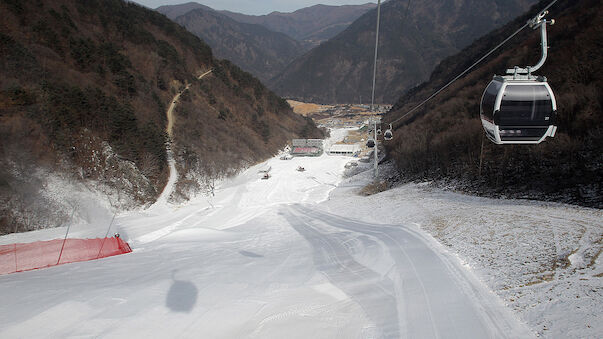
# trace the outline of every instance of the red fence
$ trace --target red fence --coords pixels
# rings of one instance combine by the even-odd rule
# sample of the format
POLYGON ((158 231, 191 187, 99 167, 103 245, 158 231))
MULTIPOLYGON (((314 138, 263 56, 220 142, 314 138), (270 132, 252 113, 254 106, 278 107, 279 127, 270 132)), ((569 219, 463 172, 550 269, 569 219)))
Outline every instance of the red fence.
POLYGON ((0 245, 0 274, 5 274, 43 268, 62 264, 76 262, 85 261, 128 253, 132 251, 128 244, 119 237, 113 237, 109 238, 85 239, 68 239, 66 240, 60 239, 30 243, 4 245, 0 245))

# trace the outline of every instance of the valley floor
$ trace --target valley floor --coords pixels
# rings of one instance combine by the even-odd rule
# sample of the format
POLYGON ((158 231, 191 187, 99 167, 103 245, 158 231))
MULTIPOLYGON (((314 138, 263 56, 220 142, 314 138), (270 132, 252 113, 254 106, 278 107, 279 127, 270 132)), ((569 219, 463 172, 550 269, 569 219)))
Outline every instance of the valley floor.
MULTIPOLYGON (((478 198, 432 189, 427 185, 408 184, 370 197, 361 197, 355 193, 370 180, 370 169, 345 179, 344 166, 351 158, 324 155, 318 158, 270 159, 221 184, 214 197, 200 197, 183 206, 157 204, 148 209, 117 216, 115 226, 135 251, 131 254, 10 275, 0 276, 0 337, 142 337, 241 338, 408 338, 529 337, 596 337, 603 332, 599 309, 603 305, 600 256, 603 221, 602 211, 538 202, 478 198), (271 179, 262 180, 260 171, 270 169, 271 179), (306 172, 296 172, 297 166, 305 166, 306 172)), ((59 235, 61 229, 4 237, 1 242, 59 235)), ((335 139, 344 137, 345 131, 338 130, 331 133, 335 139)))

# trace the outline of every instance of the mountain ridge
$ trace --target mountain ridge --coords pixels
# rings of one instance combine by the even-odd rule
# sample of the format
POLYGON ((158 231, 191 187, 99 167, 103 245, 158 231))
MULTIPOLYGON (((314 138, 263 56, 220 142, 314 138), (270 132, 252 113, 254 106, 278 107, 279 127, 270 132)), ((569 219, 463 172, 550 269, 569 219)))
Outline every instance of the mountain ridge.
POLYGON ((263 26, 256 24, 240 23, 212 9, 196 8, 172 19, 202 39, 211 46, 213 52, 219 58, 231 60, 240 67, 265 81, 271 78, 293 60, 307 51, 309 46, 301 43, 280 32, 274 32, 263 26))
POLYGON ((297 10, 293 12, 289 13, 280 12, 276 11, 266 15, 255 16, 242 14, 229 11, 220 11, 224 14, 239 22, 260 24, 274 31, 281 32, 286 34, 299 41, 305 41, 310 43, 315 46, 333 37, 342 31, 363 14, 377 6, 373 3, 367 3, 362 5, 345 5, 335 6, 319 4, 297 10))
MULTIPOLYGON (((455 52, 486 32, 507 22, 528 8, 536 0, 516 0, 510 2, 467 0, 457 1, 449 0, 443 1, 429 0, 419 3, 413 2, 409 10, 407 0, 383 2, 381 12, 381 26, 377 75, 376 103, 393 103, 402 92, 426 80, 438 61, 455 52)), ((376 16, 376 8, 361 16, 341 33, 296 60, 280 74, 269 81, 268 85, 282 96, 303 101, 329 104, 348 103, 368 102, 371 96, 376 16)))
POLYGON ((313 47, 337 34, 344 29, 358 17, 375 6, 371 4, 335 6, 317 5, 301 9, 291 13, 274 12, 264 16, 255 16, 227 11, 219 11, 195 2, 190 2, 185 4, 160 6, 156 10, 185 27, 209 44, 217 57, 231 60, 266 83, 284 70, 292 62, 306 53, 313 47))
POLYGON ((211 7, 203 5, 199 3, 195 2, 189 2, 181 4, 173 5, 166 5, 160 6, 154 9, 154 10, 159 12, 165 15, 172 20, 193 10, 198 9, 213 10, 211 7))

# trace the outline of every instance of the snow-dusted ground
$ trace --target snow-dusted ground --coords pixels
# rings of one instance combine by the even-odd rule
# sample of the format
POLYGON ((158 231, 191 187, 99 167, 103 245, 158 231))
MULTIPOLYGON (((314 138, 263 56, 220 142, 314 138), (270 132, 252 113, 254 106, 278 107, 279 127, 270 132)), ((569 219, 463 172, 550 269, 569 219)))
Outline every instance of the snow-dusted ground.
MULTIPOLYGON (((362 197, 355 194, 372 173, 368 171, 342 182, 328 201, 320 205, 319 209, 332 213, 344 214, 338 211, 345 210, 346 217, 365 222, 374 222, 412 227, 427 232, 500 296, 505 304, 512 309, 540 336, 554 338, 603 338, 603 259, 600 255, 603 248, 603 211, 599 210, 554 203, 520 200, 506 200, 475 197, 434 188, 427 184, 409 184, 369 197, 362 197), (356 206, 353 210, 346 207, 356 206)), ((387 167, 381 170, 387 172, 387 167)))
MULTIPOLYGON (((329 338, 532 337, 536 331, 554 337, 596 337, 603 333, 600 319, 601 293, 601 260, 595 252, 601 248, 601 212, 559 205, 474 198, 411 184, 366 198, 355 195, 355 191, 370 180, 371 170, 346 180, 341 174, 350 158, 326 156, 318 158, 270 159, 221 184, 214 197, 201 197, 182 206, 158 204, 148 209, 118 216, 115 227, 135 250, 131 254, 0 277, 0 337, 171 337, 236 338, 329 338), (564 265, 540 271, 551 259, 564 265), (259 171, 270 168, 271 179, 261 180, 259 171), (305 173, 294 170, 304 165, 305 173)), ((11 236, 10 240, 37 238, 29 234, 11 236)), ((332 131, 333 139, 342 138, 346 131, 332 131)), ((59 229, 46 231, 45 237, 62 234, 59 229)))

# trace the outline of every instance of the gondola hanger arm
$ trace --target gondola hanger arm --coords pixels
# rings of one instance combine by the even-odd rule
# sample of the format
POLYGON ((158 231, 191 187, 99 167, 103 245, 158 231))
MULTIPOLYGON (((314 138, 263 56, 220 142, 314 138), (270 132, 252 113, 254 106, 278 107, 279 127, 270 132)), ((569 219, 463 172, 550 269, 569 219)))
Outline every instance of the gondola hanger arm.
POLYGON ((530 28, 535 29, 540 28, 541 34, 541 58, 537 64, 533 66, 528 66, 523 68, 516 66, 514 68, 506 70, 506 73, 514 75, 516 78, 521 74, 527 74, 529 79, 533 73, 540 69, 544 64, 547 58, 548 54, 548 46, 546 26, 547 24, 552 25, 555 23, 555 20, 546 20, 545 17, 548 13, 548 9, 540 13, 536 16, 527 22, 527 24, 530 28))

